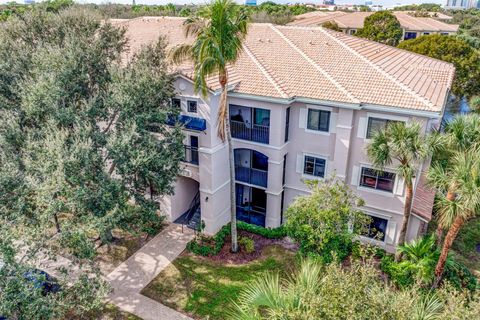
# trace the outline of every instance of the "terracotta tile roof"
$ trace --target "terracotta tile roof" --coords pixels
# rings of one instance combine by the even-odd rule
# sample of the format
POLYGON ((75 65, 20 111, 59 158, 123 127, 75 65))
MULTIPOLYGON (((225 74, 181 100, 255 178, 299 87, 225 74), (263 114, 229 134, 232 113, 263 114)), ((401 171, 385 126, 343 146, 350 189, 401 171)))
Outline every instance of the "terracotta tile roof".
MULTIPOLYGON (((320 25, 327 21, 334 21, 338 24, 340 28, 349 29, 356 29, 363 28, 364 19, 375 12, 355 12, 351 13, 339 12, 333 12, 327 15, 324 13, 319 11, 315 11, 306 14, 297 16, 295 20, 288 25, 311 26, 315 26, 320 25)), ((457 32, 459 27, 458 25, 444 23, 433 18, 425 17, 414 17, 408 14, 408 12, 396 11, 398 12, 393 12, 399 21, 402 27, 406 30, 426 32, 457 32)))
MULTIPOLYGON (((318 27, 275 26, 270 24, 251 24, 248 35, 244 43, 244 49, 236 64, 229 67, 229 85, 233 86, 232 92, 252 95, 286 99, 305 98, 356 104, 370 104, 428 111, 441 112, 454 75, 454 69, 451 64, 366 40, 318 27)), ((124 59, 127 59, 144 45, 154 42, 162 35, 168 42, 168 49, 193 39, 185 39, 182 26, 183 18, 145 17, 129 20, 113 20, 114 24, 125 27, 130 47, 124 59)), ((194 69, 190 63, 174 67, 186 77, 192 78, 194 69)), ((217 79, 213 77, 207 82, 213 91, 219 88, 217 79)))
POLYGON ((426 180, 424 172, 421 176, 417 186, 415 190, 413 203, 411 212, 416 215, 426 220, 427 222, 431 220, 434 204, 435 190, 431 189, 426 186, 426 180))

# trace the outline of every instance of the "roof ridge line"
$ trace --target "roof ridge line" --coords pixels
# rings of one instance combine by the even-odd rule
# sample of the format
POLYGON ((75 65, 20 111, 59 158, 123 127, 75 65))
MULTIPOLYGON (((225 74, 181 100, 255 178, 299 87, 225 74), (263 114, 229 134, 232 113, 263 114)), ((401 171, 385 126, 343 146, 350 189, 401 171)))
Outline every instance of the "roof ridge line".
POLYGON ((357 98, 345 88, 337 81, 326 71, 322 68, 306 54, 287 37, 276 27, 270 24, 270 28, 276 32, 284 41, 296 51, 309 63, 318 71, 329 81, 338 89, 346 95, 350 99, 355 103, 361 103, 361 101, 357 98))
MULTIPOLYGON (((422 96, 414 90, 409 87, 401 82, 382 68, 364 56, 359 53, 355 50, 322 28, 320 28, 321 32, 322 32, 346 49, 364 61, 391 81, 406 91, 417 100, 421 102, 431 108, 436 107, 433 103, 426 98, 422 96)), ((426 76, 430 77, 427 73, 426 76)), ((422 72, 422 74, 426 74, 422 72)))
POLYGON ((258 59, 253 53, 246 43, 243 43, 244 49, 247 54, 254 63, 260 70, 262 73, 267 79, 275 88, 283 98, 288 98, 289 96, 287 92, 278 82, 274 77, 267 69, 258 59))

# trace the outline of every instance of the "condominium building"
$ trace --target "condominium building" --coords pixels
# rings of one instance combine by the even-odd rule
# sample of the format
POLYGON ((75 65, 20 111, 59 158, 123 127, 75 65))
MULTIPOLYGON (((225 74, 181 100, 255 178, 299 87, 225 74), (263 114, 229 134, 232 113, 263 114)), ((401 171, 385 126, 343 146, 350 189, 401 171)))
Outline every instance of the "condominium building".
MULTIPOLYGON (((448 35, 455 34, 458 30, 459 26, 454 24, 449 24, 442 21, 448 21, 448 16, 440 13, 431 13, 431 17, 416 17, 410 12, 398 11, 392 13, 396 16, 401 26, 403 33, 402 40, 414 39, 422 35, 437 34, 448 35)), ((343 32, 352 35, 356 33, 358 29, 363 28, 364 22, 367 17, 375 12, 354 12, 350 13, 337 11, 333 12, 323 12, 315 11, 298 16, 288 25, 297 26, 320 26, 326 22, 335 22, 343 32)))
MULTIPOLYGON (((404 183, 391 166, 379 172, 367 157, 365 149, 374 132, 392 121, 419 122, 426 133, 440 123, 455 71, 451 64, 373 42, 317 27, 276 26, 269 24, 252 24, 243 45, 243 50, 237 62, 229 67, 228 102, 234 151, 236 207, 237 219, 266 227, 279 227, 285 220, 285 211, 296 197, 309 194, 305 180, 322 180, 333 175, 345 181, 366 203, 361 209, 373 219, 369 230, 361 239, 370 240, 390 251, 394 250, 399 234, 404 211, 405 195, 404 183)), ((192 81, 193 66, 189 63, 176 67, 179 74, 175 82, 176 96, 171 103, 182 110, 178 121, 184 124, 185 138, 185 155, 182 174, 177 178, 174 195, 162 199, 162 212, 172 221, 182 218, 191 221, 205 221, 205 233, 213 234, 230 221, 229 155, 227 145, 218 138, 216 122, 220 96, 220 88, 216 76, 208 79, 209 91, 206 97, 194 92, 192 81)), ((126 28, 131 53, 163 36, 167 40, 169 49, 178 44, 193 41, 184 38, 181 18, 154 17, 113 21, 126 28)), ((431 218, 434 193, 424 186, 422 172, 428 167, 422 163, 415 182, 414 204, 408 231, 408 240, 417 237, 431 218)))

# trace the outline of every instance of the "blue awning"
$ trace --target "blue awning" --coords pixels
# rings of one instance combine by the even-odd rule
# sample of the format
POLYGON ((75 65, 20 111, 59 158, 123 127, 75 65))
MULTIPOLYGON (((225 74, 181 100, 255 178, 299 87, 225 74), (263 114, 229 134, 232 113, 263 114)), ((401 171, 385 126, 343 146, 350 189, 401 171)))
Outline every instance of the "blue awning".
POLYGON ((201 118, 194 117, 183 115, 181 115, 176 119, 172 117, 168 117, 167 124, 172 125, 176 125, 174 124, 179 123, 181 124, 187 129, 197 131, 202 131, 206 130, 206 120, 201 118))

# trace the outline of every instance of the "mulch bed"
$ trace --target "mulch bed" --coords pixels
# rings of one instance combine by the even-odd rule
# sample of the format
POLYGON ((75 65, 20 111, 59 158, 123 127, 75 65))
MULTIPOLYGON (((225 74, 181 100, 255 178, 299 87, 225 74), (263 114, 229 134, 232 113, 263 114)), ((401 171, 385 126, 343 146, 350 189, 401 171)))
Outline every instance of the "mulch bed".
POLYGON ((251 253, 248 253, 239 245, 239 252, 235 253, 231 253, 231 237, 229 234, 225 239, 225 243, 219 254, 208 258, 210 260, 222 263, 233 264, 244 264, 258 259, 262 254, 264 248, 274 245, 278 245, 295 252, 299 247, 287 238, 279 239, 269 239, 257 234, 255 234, 242 230, 238 230, 238 238, 243 237, 247 237, 254 240, 255 251, 251 253))

